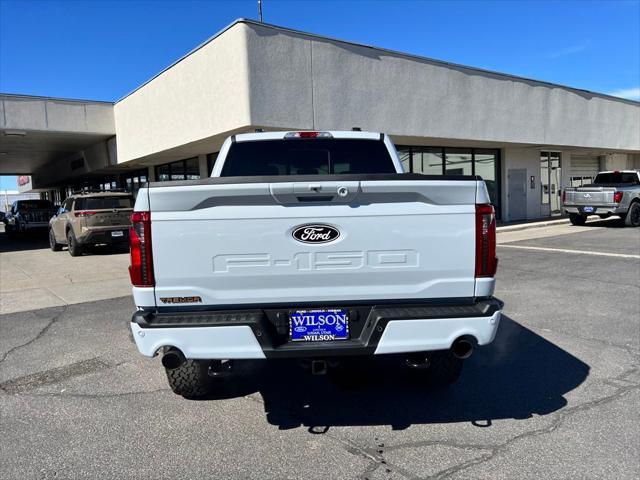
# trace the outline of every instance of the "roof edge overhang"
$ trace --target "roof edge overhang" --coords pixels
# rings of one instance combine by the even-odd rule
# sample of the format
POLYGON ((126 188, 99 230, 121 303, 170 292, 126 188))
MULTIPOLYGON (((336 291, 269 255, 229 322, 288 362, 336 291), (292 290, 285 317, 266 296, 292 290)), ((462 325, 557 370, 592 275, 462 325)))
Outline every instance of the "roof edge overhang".
POLYGON ((640 106, 640 101, 622 98, 603 93, 531 78, 450 62, 380 47, 330 37, 289 28, 245 18, 239 18, 220 30, 190 51, 134 89, 116 101, 115 105, 133 94, 194 53, 201 49, 233 27, 239 24, 251 25, 278 30, 284 33, 307 37, 311 39, 334 42, 346 45, 375 50, 386 54, 414 60, 425 61, 445 67, 460 69, 486 74, 519 81, 531 82, 538 85, 553 88, 559 88, 576 93, 597 96, 608 100, 640 106))

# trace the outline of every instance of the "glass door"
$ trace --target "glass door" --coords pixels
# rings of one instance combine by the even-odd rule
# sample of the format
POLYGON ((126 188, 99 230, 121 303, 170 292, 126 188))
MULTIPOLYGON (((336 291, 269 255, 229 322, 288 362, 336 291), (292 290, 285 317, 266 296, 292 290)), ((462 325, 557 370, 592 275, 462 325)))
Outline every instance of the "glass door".
POLYGON ((541 152, 540 163, 541 202, 541 212, 542 216, 550 215, 553 216, 561 214, 561 195, 562 183, 561 152, 541 152))

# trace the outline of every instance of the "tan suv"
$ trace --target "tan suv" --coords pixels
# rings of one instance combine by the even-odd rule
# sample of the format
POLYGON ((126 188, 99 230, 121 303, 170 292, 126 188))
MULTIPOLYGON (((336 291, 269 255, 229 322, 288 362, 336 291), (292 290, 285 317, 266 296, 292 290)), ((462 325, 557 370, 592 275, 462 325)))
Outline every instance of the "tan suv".
POLYGON ((126 244, 128 241, 130 218, 133 208, 133 199, 130 194, 110 191, 83 193, 73 195, 65 200, 54 217, 49 221, 49 239, 51 250, 58 251, 66 244, 71 257, 81 255, 86 246, 101 244, 126 244))

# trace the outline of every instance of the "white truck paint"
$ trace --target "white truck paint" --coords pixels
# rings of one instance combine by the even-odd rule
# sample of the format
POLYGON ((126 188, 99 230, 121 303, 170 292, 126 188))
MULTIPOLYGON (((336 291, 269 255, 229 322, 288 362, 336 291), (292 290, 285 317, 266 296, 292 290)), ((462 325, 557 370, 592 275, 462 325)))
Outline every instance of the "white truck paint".
POLYGON ((433 177, 402 173, 402 167, 389 136, 368 132, 327 132, 317 133, 271 132, 238 135, 225 141, 209 180, 150 184, 139 191, 134 212, 151 217, 147 226, 134 222, 133 229, 150 238, 141 250, 153 264, 144 283, 142 270, 132 268, 133 294, 138 309, 131 322, 134 338, 142 355, 153 356, 163 349, 177 354, 180 366, 169 365, 167 373, 173 388, 171 372, 200 360, 247 359, 285 357, 325 358, 334 356, 439 351, 450 349, 458 339, 470 337, 481 345, 492 342, 499 324, 501 303, 492 298, 495 283, 492 264, 495 246, 478 243, 479 234, 495 237, 495 217, 478 215, 478 206, 490 203, 485 183, 477 177, 433 177), (324 312, 305 314, 305 327, 315 332, 324 331, 314 323, 333 307, 348 316, 349 337, 327 341, 294 341, 290 313, 318 309, 324 312), (484 253, 488 274, 477 274, 478 248, 484 253), (478 232, 478 219, 487 219, 484 234, 478 232))

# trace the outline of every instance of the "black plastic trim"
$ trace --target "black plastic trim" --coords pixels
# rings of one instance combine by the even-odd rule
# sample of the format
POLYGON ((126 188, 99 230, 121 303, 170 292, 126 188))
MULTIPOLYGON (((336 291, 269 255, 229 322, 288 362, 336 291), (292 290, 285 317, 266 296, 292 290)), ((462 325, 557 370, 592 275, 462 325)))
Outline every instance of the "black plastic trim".
POLYGON ((472 317, 489 317, 502 308, 504 303, 492 297, 485 299, 457 299, 457 303, 446 301, 426 303, 387 303, 381 304, 345 302, 337 303, 283 305, 251 309, 234 309, 195 311, 187 311, 183 308, 173 312, 162 312, 151 310, 142 310, 135 312, 131 320, 143 328, 179 328, 245 325, 251 328, 267 358, 308 357, 328 357, 344 355, 362 355, 373 354, 389 320, 420 319, 426 321, 430 319, 472 317), (294 310, 311 308, 315 306, 339 306, 349 312, 351 339, 313 343, 289 341, 288 335, 289 325, 289 313, 294 310))

